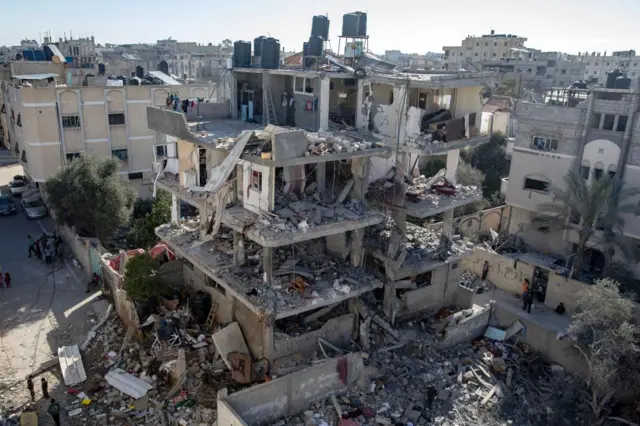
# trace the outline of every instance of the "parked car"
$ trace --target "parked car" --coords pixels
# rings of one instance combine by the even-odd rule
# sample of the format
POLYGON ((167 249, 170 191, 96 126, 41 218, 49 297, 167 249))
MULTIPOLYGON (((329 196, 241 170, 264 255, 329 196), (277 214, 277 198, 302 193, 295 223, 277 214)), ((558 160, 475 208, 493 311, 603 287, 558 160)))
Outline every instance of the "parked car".
POLYGON ((16 213, 16 207, 12 199, 8 196, 4 195, 0 195, 0 215, 15 215, 16 213))
POLYGON ((18 180, 13 180, 9 183, 9 187, 10 191, 13 196, 19 196, 28 188, 27 184, 24 180, 20 179, 18 180))
POLYGON ((43 202, 39 197, 30 197, 21 201, 24 213, 27 219, 37 219, 41 218, 46 217, 48 213, 46 205, 43 202))

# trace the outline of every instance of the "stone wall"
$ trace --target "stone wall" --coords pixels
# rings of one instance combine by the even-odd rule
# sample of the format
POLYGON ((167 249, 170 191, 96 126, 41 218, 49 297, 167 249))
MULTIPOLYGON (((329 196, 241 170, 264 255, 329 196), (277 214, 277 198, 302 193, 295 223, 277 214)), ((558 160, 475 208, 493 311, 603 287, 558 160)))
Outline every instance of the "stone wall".
POLYGON ((444 348, 451 347, 465 342, 469 342, 479 337, 483 336, 489 323, 491 316, 491 310, 489 305, 485 306, 473 305, 474 313, 470 316, 459 321, 458 324, 452 327, 447 327, 444 331, 444 335, 438 346, 444 348))
POLYGON ((115 309, 125 328, 133 327, 135 334, 139 334, 139 330, 141 322, 138 316, 134 303, 127 298, 127 293, 123 288, 123 278, 109 266, 108 261, 118 256, 105 256, 100 259, 103 283, 105 289, 109 294, 112 300, 115 309))
POLYGON ((283 417, 290 417, 306 410, 309 404, 322 400, 333 394, 339 395, 357 383, 364 369, 362 353, 351 353, 343 357, 347 363, 347 378, 344 384, 340 379, 338 369, 338 358, 329 359, 323 363, 249 388, 222 398, 218 400, 218 426, 257 425, 265 425, 270 424, 283 417))

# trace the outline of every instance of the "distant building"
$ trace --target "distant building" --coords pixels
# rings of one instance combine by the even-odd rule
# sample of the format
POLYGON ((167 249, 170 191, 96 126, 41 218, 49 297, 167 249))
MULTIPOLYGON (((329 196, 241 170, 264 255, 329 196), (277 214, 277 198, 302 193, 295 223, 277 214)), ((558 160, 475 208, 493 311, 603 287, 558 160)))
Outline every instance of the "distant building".
POLYGON ((607 73, 614 70, 619 70, 628 74, 626 75, 633 79, 640 77, 640 56, 637 56, 635 50, 630 50, 626 51, 619 51, 607 56, 607 51, 605 53, 595 52, 587 53, 581 57, 585 65, 585 79, 597 79, 601 84, 605 81, 607 73))

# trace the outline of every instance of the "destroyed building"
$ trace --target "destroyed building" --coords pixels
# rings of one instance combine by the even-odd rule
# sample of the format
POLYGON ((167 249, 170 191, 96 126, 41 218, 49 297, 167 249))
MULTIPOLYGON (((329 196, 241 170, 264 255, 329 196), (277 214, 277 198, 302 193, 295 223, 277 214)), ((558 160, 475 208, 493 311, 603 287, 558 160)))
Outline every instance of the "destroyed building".
POLYGON ((339 344, 357 331, 354 311, 348 302, 375 288, 389 318, 417 313, 452 302, 460 271, 457 262, 474 247, 453 234, 453 208, 482 199, 481 188, 456 185, 456 173, 460 148, 487 143, 490 135, 480 133, 481 92, 492 74, 404 75, 375 73, 359 79, 337 65, 329 70, 235 68, 220 88, 229 98, 219 103, 201 104, 202 109, 184 114, 157 107, 148 107, 148 127, 165 136, 168 156, 156 165, 156 186, 173 194, 172 224, 158 228, 157 235, 193 269, 185 268, 185 281, 210 293, 218 306, 219 323, 238 321, 255 358, 279 359, 308 344, 311 351, 319 336, 339 344), (419 162, 432 155, 446 155, 446 169, 433 176, 419 176, 419 162), (425 218, 442 213, 445 219, 440 235, 406 222, 406 216, 425 218), (198 209, 199 221, 181 221, 180 200, 198 209))

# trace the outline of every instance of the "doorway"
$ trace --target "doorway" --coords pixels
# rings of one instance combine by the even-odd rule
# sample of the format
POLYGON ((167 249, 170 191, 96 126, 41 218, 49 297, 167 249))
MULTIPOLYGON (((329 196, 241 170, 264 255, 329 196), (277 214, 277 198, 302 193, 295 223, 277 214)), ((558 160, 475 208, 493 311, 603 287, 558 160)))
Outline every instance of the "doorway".
POLYGON ((205 186, 207 182, 208 178, 207 169, 207 150, 204 148, 199 148, 199 156, 198 154, 199 160, 199 186, 205 186))

